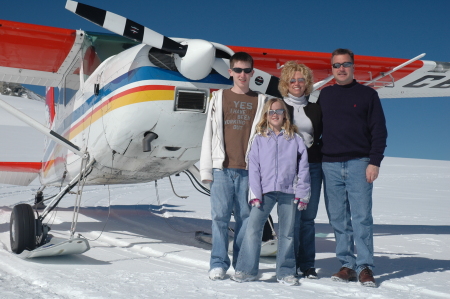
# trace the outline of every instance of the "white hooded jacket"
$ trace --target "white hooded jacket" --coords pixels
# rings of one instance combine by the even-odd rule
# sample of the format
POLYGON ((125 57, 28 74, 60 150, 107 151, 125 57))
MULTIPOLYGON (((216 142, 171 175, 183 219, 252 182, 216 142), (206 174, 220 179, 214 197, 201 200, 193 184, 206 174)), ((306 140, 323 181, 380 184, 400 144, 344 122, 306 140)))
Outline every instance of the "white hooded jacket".
MULTIPOLYGON (((223 169, 223 163, 225 159, 225 155, 223 129, 223 106, 222 102, 223 98, 223 88, 212 93, 211 99, 209 102, 207 119, 202 142, 200 161, 200 174, 202 182, 206 183, 213 180, 212 172, 213 168, 223 169)), ((246 163, 250 147, 256 131, 256 126, 260 119, 266 96, 262 94, 258 94, 258 105, 252 126, 246 154, 246 163)))

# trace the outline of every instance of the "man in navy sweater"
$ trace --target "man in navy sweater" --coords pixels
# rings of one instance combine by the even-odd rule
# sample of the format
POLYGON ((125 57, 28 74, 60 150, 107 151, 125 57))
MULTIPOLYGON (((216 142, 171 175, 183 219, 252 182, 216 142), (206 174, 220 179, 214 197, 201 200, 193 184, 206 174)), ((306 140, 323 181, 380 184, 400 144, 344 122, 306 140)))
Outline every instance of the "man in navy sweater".
POLYGON ((330 223, 334 230, 336 242, 336 255, 342 265, 341 269, 331 277, 333 281, 354 281, 359 280, 362 285, 372 287, 376 286, 372 271, 374 266, 373 259, 373 235, 372 196, 373 182, 378 177, 380 164, 383 158, 386 145, 387 133, 385 118, 379 97, 374 89, 360 84, 353 79, 354 69, 354 53, 347 49, 337 49, 331 54, 332 72, 337 84, 324 88, 321 92, 318 102, 321 106, 323 118, 323 146, 322 150, 323 156, 324 188, 326 208, 330 223), (355 257, 355 245, 358 253, 355 257))

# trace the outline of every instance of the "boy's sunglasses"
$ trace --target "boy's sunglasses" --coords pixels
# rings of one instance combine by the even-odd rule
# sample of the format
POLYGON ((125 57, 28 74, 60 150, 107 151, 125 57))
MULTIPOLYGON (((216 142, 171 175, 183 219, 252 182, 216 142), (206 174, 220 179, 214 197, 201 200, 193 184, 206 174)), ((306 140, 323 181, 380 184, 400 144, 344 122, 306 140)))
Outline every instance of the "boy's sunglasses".
POLYGON ((303 78, 299 78, 297 79, 293 78, 288 82, 293 83, 297 82, 300 83, 304 83, 306 80, 303 78))
POLYGON ((239 68, 235 67, 237 68, 232 68, 233 72, 238 73, 242 73, 240 72, 245 71, 243 72, 247 74, 251 73, 253 69, 251 68, 239 68))
POLYGON ((269 110, 269 115, 272 116, 274 114, 282 115, 283 114, 285 110, 283 109, 278 109, 276 110, 269 110))
POLYGON ((336 63, 332 64, 332 67, 337 69, 341 67, 342 66, 344 66, 344 68, 350 67, 354 64, 351 62, 346 62, 342 63, 336 63))

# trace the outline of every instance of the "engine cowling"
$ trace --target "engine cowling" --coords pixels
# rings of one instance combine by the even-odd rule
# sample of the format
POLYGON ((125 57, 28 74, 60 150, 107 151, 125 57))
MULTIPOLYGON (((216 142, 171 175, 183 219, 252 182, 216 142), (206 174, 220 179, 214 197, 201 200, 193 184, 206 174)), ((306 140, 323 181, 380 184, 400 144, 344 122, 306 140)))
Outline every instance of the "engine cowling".
POLYGON ((204 78, 211 72, 215 59, 215 48, 213 44, 207 41, 198 39, 193 39, 184 41, 180 44, 188 45, 186 53, 182 58, 177 54, 174 55, 175 60, 175 64, 179 72, 185 77, 191 80, 200 80, 204 78))

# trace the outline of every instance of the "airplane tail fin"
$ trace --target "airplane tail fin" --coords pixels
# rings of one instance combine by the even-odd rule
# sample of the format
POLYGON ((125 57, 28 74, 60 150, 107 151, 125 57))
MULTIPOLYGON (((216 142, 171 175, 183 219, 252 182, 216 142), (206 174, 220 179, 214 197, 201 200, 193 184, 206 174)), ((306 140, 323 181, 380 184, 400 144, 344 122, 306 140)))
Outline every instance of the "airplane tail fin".
POLYGON ((47 127, 51 129, 55 115, 55 88, 53 87, 47 87, 46 90, 46 114, 47 127))

